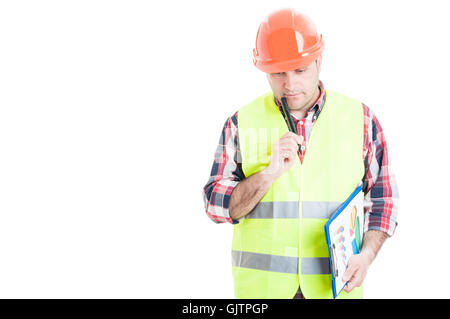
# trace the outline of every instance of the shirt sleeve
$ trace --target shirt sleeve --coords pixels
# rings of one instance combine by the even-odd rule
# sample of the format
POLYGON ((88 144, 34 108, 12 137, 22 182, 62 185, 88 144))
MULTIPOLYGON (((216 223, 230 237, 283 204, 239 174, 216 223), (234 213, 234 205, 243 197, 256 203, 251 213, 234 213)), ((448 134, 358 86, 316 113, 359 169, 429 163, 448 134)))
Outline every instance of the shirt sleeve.
POLYGON ((364 231, 371 230, 377 230, 385 232, 390 236, 393 235, 397 225, 398 203, 399 197, 398 188, 392 167, 383 130, 377 118, 368 107, 364 105, 365 123, 365 131, 364 152, 368 159, 368 168, 365 180, 368 184, 364 204, 366 214, 364 231))
POLYGON ((224 125, 216 151, 209 179, 203 189, 203 198, 207 216, 216 223, 222 223, 226 222, 234 224, 239 222, 231 219, 229 213, 229 202, 231 194, 233 190, 239 182, 245 178, 242 169, 242 162, 239 149, 238 133, 237 128, 237 112, 227 120, 224 125))

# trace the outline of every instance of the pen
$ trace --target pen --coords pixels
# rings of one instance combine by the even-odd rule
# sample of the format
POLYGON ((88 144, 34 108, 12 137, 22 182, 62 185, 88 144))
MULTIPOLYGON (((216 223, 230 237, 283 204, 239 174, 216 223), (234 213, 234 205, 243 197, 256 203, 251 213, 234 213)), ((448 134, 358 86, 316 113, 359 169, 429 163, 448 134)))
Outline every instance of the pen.
MULTIPOLYGON (((295 125, 290 114, 286 99, 284 96, 281 100, 281 104, 282 114, 288 127, 289 131, 294 133, 298 135, 298 133, 295 125)), ((300 154, 302 154, 301 145, 299 145, 299 150, 300 154)))

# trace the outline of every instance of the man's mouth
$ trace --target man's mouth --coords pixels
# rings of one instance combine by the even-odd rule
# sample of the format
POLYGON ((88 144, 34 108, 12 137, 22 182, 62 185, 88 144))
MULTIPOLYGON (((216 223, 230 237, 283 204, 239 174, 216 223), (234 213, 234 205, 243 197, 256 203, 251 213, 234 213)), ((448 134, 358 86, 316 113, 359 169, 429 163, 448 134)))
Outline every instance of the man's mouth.
POLYGON ((300 93, 292 93, 288 94, 285 94, 285 97, 294 97, 300 95, 300 93))

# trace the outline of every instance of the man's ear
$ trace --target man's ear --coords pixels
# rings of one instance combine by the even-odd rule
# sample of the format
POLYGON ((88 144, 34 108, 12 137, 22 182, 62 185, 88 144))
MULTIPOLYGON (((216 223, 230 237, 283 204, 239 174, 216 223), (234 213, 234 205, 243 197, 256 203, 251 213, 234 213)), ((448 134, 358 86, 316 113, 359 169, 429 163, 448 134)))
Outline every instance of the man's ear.
POLYGON ((316 61, 316 65, 317 67, 318 73, 320 73, 321 69, 322 59, 322 55, 321 55, 316 59, 315 63, 316 61))

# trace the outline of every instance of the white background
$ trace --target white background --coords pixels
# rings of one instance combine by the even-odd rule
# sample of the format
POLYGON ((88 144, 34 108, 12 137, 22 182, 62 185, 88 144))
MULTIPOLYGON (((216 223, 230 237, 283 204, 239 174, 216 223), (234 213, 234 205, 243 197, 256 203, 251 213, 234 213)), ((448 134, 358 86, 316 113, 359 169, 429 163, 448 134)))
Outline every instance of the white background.
POLYGON ((444 1, 258 1, 3 1, 0 5, 0 298, 233 298, 230 252, 233 226, 213 224, 204 213, 202 189, 207 180, 223 124, 238 108, 269 89, 265 76, 252 65, 251 53, 258 25, 268 13, 278 8, 293 7, 307 14, 314 20, 326 43, 321 77, 325 86, 362 100, 376 113, 384 129, 401 196, 397 232, 385 244, 366 276, 365 293, 366 298, 450 298, 448 230, 449 226, 447 145, 450 108, 447 95, 449 64, 448 32, 450 25, 444 1))

